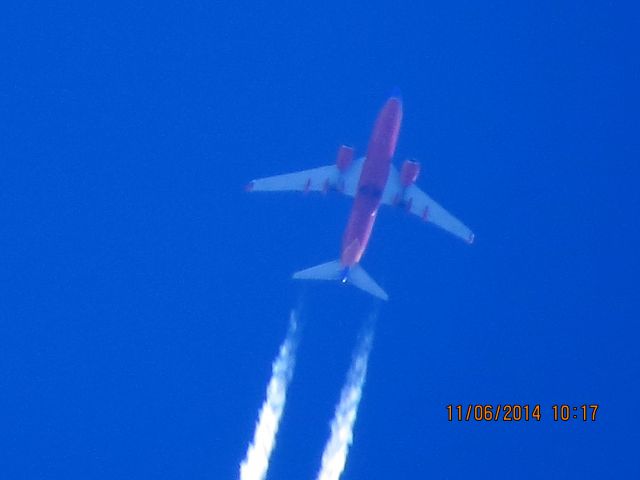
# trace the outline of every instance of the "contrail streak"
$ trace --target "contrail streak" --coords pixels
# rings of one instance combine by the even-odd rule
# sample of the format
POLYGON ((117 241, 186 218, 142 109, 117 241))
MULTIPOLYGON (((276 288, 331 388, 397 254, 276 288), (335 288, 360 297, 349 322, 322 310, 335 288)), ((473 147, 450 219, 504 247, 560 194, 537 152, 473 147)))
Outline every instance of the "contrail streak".
POLYGON ((295 356, 298 339, 297 311, 292 310, 287 335, 280 347, 278 355, 272 366, 272 376, 267 388, 267 395, 260 412, 253 440, 248 449, 245 460, 240 464, 240 480, 263 480, 267 472, 270 456, 275 445, 275 439, 285 404, 287 387, 292 377, 295 363, 295 356))
POLYGON ((331 434, 322 456, 321 470, 318 475, 318 480, 338 480, 344 469, 349 447, 353 440, 353 429, 366 376, 368 359, 372 346, 374 329, 373 328, 374 315, 365 329, 356 347, 345 385, 343 387, 340 400, 336 408, 335 414, 331 424, 331 434))

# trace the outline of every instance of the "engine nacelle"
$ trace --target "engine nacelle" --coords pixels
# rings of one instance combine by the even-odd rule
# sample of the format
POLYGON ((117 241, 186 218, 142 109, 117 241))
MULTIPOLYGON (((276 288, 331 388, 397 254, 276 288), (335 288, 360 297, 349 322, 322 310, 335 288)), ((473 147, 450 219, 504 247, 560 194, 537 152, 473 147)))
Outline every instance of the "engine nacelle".
POLYGON ((350 166, 353 160, 354 154, 354 150, 351 146, 343 145, 339 147, 339 148, 336 160, 336 165, 338 169, 341 173, 346 171, 350 166))
POLYGON ((420 172, 420 163, 416 161, 410 160, 405 160, 402 166, 400 174, 400 180, 402 187, 406 188, 413 184, 417 179, 420 172))

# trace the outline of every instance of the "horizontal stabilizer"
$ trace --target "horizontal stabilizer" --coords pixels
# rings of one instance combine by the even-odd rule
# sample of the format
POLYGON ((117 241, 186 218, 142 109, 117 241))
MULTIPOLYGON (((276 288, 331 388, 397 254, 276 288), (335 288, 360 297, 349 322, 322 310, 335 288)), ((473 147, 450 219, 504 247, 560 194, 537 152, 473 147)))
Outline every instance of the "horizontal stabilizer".
POLYGON ((388 296, 384 290, 373 280, 359 264, 357 264, 347 269, 337 260, 325 263, 303 270, 297 272, 293 274, 293 279, 318 280, 324 280, 345 281, 376 297, 384 300, 388 300, 388 296))
POLYGON ((304 279, 327 280, 341 280, 341 275, 344 269, 344 268, 338 260, 335 260, 306 269, 297 272, 293 274, 293 279, 304 279))
POLYGON ((388 300, 388 296, 384 290, 375 282, 359 264, 356 264, 349 270, 348 281, 357 287, 381 299, 386 301, 388 300))

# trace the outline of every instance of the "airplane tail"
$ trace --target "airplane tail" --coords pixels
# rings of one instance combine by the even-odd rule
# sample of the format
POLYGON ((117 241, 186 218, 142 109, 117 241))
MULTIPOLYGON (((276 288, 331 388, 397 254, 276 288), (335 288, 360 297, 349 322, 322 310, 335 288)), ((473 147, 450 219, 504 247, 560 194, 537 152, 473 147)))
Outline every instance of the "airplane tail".
POLYGON ((351 267, 345 267, 337 260, 325 263, 303 270, 297 272, 293 274, 293 279, 326 280, 330 280, 348 282, 374 296, 384 300, 388 300, 388 296, 384 290, 373 280, 359 264, 356 264, 351 267))

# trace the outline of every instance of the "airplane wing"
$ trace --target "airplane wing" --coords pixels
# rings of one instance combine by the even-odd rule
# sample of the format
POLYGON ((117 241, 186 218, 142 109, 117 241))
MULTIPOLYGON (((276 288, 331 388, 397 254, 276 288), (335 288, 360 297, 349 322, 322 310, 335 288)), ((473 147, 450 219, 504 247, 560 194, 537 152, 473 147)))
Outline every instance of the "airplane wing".
POLYGON ((395 205, 404 208, 411 213, 416 215, 424 220, 432 223, 469 243, 473 243, 474 237, 472 231, 459 220, 448 212, 429 196, 414 184, 404 188, 400 181, 400 175, 397 169, 392 165, 389 177, 382 198, 382 204, 395 205))
POLYGON ((363 157, 352 162, 351 164, 345 171, 341 172, 335 164, 329 165, 307 170, 253 180, 246 188, 251 191, 301 191, 305 192, 314 191, 326 192, 330 190, 335 190, 350 196, 355 196, 357 186, 364 161, 363 157))

